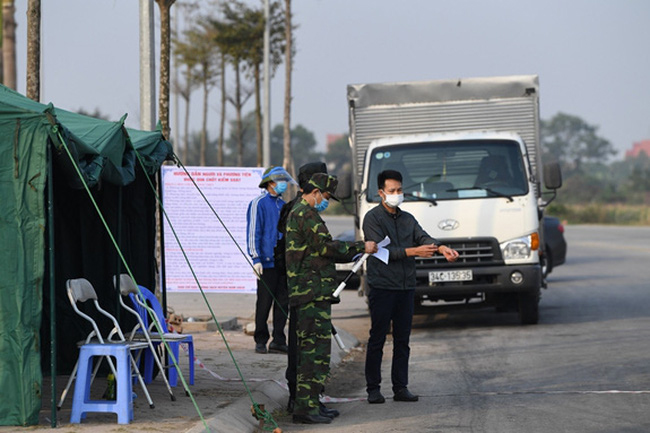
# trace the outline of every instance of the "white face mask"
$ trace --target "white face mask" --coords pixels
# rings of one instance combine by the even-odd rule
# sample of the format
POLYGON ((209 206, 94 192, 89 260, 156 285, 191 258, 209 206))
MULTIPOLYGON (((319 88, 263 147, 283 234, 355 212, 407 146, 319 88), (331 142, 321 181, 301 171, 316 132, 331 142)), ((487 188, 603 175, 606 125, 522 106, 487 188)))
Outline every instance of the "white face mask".
POLYGON ((402 203, 404 199, 404 195, 402 194, 385 194, 385 200, 386 205, 392 208, 396 208, 397 207, 402 203))

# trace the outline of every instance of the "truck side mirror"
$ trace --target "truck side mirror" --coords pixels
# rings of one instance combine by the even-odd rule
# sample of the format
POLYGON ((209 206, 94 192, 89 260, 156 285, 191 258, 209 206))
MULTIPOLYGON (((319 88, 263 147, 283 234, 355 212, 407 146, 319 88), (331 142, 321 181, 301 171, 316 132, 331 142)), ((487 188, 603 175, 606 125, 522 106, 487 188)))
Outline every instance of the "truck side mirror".
POLYGON ((553 161, 555 162, 550 162, 544 165, 543 169, 544 183, 545 187, 550 190, 554 190, 560 188, 562 185, 562 179, 560 165, 557 161, 553 161))
POLYGON ((336 197, 342 200, 350 198, 352 194, 352 177, 350 172, 347 171, 338 176, 338 185, 336 191, 336 197))

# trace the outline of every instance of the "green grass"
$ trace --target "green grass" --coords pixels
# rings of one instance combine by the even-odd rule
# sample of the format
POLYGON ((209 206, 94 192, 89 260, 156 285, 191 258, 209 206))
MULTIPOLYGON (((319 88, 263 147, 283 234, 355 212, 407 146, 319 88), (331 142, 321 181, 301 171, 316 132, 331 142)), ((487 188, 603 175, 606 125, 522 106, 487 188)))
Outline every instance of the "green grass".
POLYGON ((650 225, 650 207, 642 205, 608 204, 602 203, 594 203, 590 204, 553 204, 549 205, 546 211, 547 215, 555 216, 571 224, 600 224, 640 226, 650 225))

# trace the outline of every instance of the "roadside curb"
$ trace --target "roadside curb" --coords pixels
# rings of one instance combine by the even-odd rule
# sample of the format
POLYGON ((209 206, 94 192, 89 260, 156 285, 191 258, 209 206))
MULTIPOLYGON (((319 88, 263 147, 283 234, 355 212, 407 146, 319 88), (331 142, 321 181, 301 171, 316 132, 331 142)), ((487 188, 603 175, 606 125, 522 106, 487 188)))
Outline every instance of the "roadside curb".
MULTIPOLYGON (((206 420, 208 431, 201 421, 194 426, 185 433, 203 433, 209 431, 213 433, 229 433, 234 431, 247 432, 259 431, 259 422, 251 415, 251 400, 249 396, 240 398, 229 405, 225 409, 206 420)), ((261 384, 252 393, 254 401, 260 405, 264 405, 265 410, 270 413, 285 407, 288 399, 288 392, 272 380, 276 380, 285 383, 284 370, 281 377, 267 378, 271 381, 261 384)), ((337 332, 347 350, 340 349, 333 338, 330 366, 332 371, 346 357, 350 349, 357 347, 360 343, 355 337, 343 329, 337 327, 337 332)))
MULTIPOLYGON (((212 332, 217 331, 218 327, 211 317, 207 316, 205 317, 201 317, 200 320, 192 321, 184 321, 182 325, 183 329, 183 333, 190 333, 203 332, 207 331, 212 332)), ((235 330, 238 326, 238 321, 237 317, 230 317, 226 318, 216 318, 222 330, 235 330)))

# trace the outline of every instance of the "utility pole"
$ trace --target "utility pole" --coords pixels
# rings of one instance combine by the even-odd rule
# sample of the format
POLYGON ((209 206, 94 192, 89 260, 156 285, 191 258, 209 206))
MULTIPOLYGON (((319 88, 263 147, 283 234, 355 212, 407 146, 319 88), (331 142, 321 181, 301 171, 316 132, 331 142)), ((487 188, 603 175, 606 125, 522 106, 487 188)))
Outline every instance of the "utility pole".
POLYGON ((155 128, 155 82, 154 31, 153 0, 140 0, 140 88, 140 129, 150 131, 155 128))
POLYGON ((265 19, 264 42, 263 70, 264 100, 264 109, 263 126, 262 130, 263 134, 262 148, 263 152, 263 166, 268 168, 271 164, 270 157, 270 82, 270 4, 270 0, 264 0, 264 13, 265 19))
MULTIPOLYGON (((173 70, 173 83, 172 87, 173 109, 174 126, 172 130, 173 138, 173 144, 176 149, 180 149, 180 133, 179 110, 179 77, 178 62, 175 55, 172 60, 173 70)), ((176 37, 179 37, 179 12, 178 12, 180 4, 178 4, 174 11, 173 19, 174 29, 176 37)))

